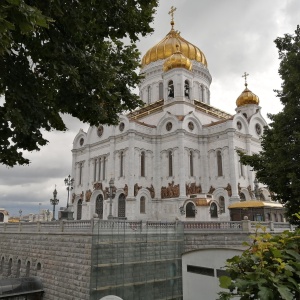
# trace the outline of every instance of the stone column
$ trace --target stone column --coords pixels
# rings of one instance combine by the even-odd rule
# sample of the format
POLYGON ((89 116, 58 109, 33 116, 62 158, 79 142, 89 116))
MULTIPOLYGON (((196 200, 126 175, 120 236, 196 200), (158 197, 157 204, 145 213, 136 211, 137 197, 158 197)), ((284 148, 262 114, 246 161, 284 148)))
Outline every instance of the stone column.
POLYGON ((186 166, 187 162, 185 161, 186 157, 184 155, 184 130, 183 132, 182 128, 178 134, 178 162, 179 180, 180 194, 179 198, 184 199, 186 198, 186 184, 185 180, 186 176, 186 166))
POLYGON ((231 129, 231 130, 227 132, 228 140, 229 163, 230 175, 230 182, 232 190, 232 196, 230 197, 230 201, 239 201, 240 199, 238 194, 237 181, 237 174, 235 169, 236 163, 234 155, 235 153, 234 144, 233 139, 234 141, 235 129, 231 129))

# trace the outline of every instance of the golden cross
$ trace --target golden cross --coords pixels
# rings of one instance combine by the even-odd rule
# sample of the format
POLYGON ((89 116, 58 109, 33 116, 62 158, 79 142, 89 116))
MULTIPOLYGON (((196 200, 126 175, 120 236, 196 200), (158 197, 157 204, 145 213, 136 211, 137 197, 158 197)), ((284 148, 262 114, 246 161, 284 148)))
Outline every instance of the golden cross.
POLYGON ((245 72, 244 71, 244 75, 241 76, 245 78, 245 86, 247 86, 247 76, 249 76, 249 74, 245 72))
POLYGON ((174 12, 175 12, 177 8, 176 9, 173 5, 171 8, 171 9, 168 14, 171 15, 171 23, 173 29, 174 23, 174 12))

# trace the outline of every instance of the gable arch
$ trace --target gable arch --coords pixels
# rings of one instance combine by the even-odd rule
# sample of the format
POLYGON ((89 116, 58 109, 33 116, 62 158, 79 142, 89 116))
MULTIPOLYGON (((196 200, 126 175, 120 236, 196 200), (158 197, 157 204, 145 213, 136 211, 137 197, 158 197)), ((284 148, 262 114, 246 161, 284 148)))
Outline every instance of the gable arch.
POLYGON ((157 125, 157 132, 158 134, 174 132, 175 131, 178 129, 178 122, 179 122, 177 118, 173 115, 167 112, 166 112, 164 116, 161 119, 157 125), (173 123, 172 124, 172 129, 169 131, 166 130, 166 125, 169 122, 173 123))

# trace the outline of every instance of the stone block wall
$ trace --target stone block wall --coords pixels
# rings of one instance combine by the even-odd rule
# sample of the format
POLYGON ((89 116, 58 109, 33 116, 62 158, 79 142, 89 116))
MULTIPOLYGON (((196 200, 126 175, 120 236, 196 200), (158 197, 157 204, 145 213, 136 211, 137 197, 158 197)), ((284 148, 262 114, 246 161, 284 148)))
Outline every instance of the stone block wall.
POLYGON ((64 233, 8 233, 0 233, 0 279, 9 277, 13 278, 20 277, 24 277, 28 271, 28 264, 30 267, 29 276, 39 276, 44 286, 44 300, 88 300, 90 291, 91 256, 92 240, 92 235, 87 233, 74 233, 70 234, 64 233))

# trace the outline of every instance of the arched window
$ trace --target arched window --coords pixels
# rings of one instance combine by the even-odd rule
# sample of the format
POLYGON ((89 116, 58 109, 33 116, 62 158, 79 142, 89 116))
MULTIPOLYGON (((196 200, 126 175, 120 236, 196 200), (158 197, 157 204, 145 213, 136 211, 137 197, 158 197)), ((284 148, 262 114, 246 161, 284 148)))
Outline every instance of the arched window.
POLYGON ((79 185, 83 184, 82 183, 82 176, 83 168, 83 164, 81 161, 79 164, 79 185))
POLYGON ((271 221, 271 217, 270 213, 266 213, 265 216, 265 220, 266 222, 271 221))
POLYGON ((97 169, 98 159, 96 159, 98 158, 94 159, 94 182, 98 181, 97 180, 97 169))
POLYGON ((120 153, 120 177, 123 177, 124 175, 124 153, 122 150, 120 153))
POLYGON ((17 263, 16 278, 19 278, 20 276, 21 264, 21 260, 19 259, 17 263))
POLYGON ((145 153, 144 150, 141 154, 141 177, 145 177, 145 153))
POLYGON ((195 218, 195 207, 194 203, 190 202, 188 204, 187 202, 186 209, 186 217, 189 218, 195 218))
POLYGON ((193 151, 190 151, 189 158, 190 171, 190 175, 191 177, 194 176, 194 168, 193 155, 193 151))
POLYGON ((218 216, 218 212, 216 203, 213 202, 210 206, 210 212, 211 218, 217 218, 218 216))
POLYGON ((189 81, 187 80, 185 80, 184 85, 184 96, 189 99, 190 99, 190 88, 189 81))
POLYGON ((102 179, 105 180, 106 178, 106 157, 103 157, 103 174, 102 179))
POLYGON ((0 223, 3 222, 4 222, 4 215, 1 211, 0 213, 0 223))
POLYGON ((240 200, 242 201, 246 201, 246 198, 244 193, 240 193, 240 200))
POLYGON ((222 160, 222 154, 220 150, 218 151, 217 152, 217 168, 218 176, 223 176, 222 160))
POLYGON ((145 208, 146 203, 146 199, 143 195, 140 199, 140 212, 141 214, 145 214, 146 206, 145 208))
POLYGON ((169 177, 173 176, 173 162, 172 155, 172 151, 169 151, 168 154, 168 163, 169 171, 168 169, 169 173, 169 177))
POLYGON ((118 199, 118 217, 121 218, 125 218, 126 214, 126 199, 124 194, 120 194, 119 198, 118 199))
POLYGON ((30 275, 30 261, 27 261, 26 268, 26 275, 24 276, 29 277, 30 275))
POLYGON ((80 199, 79 201, 78 199, 77 208, 77 220, 81 220, 82 216, 82 199, 80 199))
POLYGON ((102 180, 101 179, 101 165, 102 161, 100 157, 99 159, 98 168, 98 181, 102 180))
POLYGON ((219 199, 220 213, 225 213, 225 198, 222 196, 220 196, 219 199))
POLYGON ((161 81, 159 84, 159 100, 163 99, 164 98, 163 93, 163 84, 161 81))
POLYGON ((147 91, 147 99, 149 105, 151 102, 151 86, 148 86, 147 91))
POLYGON ((12 258, 9 259, 8 267, 8 271, 7 276, 11 276, 12 272, 12 258))
POLYGON ((39 271, 41 270, 41 264, 39 261, 36 266, 36 270, 39 271))
POLYGON ((96 199, 95 212, 98 216, 99 219, 103 219, 103 196, 100 194, 99 194, 96 199))
POLYGON ((174 98, 174 87, 173 82, 171 79, 168 83, 168 97, 173 98, 174 98))

